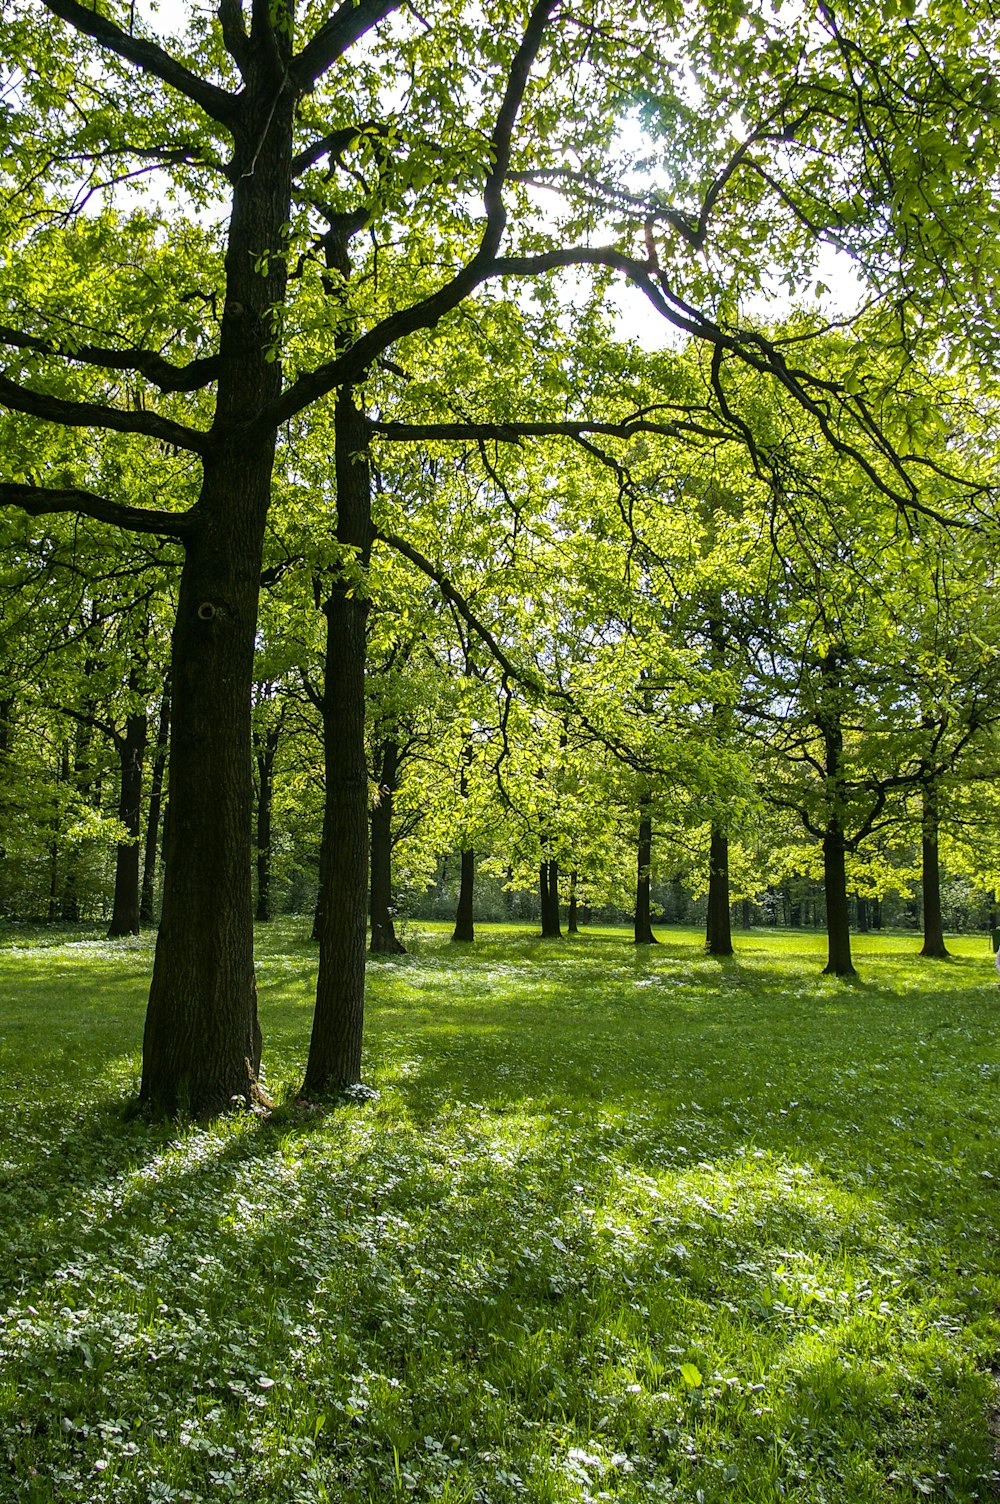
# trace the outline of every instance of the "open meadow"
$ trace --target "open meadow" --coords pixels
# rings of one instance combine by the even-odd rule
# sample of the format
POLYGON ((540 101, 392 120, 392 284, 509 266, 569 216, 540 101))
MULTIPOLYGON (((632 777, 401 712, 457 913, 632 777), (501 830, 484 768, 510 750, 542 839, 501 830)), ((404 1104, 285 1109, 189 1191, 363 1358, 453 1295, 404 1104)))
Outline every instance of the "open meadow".
POLYGON ((5 932, 0 942, 0 1496, 2 1501, 245 1501, 249 1504, 359 1504, 386 1499, 475 1504, 558 1504, 588 1500, 835 1504, 996 1498, 997 1355, 1000 1350, 999 992, 985 939, 957 939, 951 962, 920 961, 916 936, 857 937, 857 983, 823 978, 824 940, 810 933, 737 935, 734 962, 709 961, 695 931, 665 930, 661 946, 636 950, 624 932, 592 931, 573 941, 539 943, 527 929, 483 927, 473 948, 450 947, 444 927, 421 926, 407 936, 410 954, 370 963, 366 1078, 379 1096, 320 1112, 294 1101, 308 1046, 315 962, 305 921, 281 921, 257 932, 266 1084, 276 1111, 202 1124, 123 1121, 122 1110, 136 1089, 152 939, 108 943, 79 932, 5 932))

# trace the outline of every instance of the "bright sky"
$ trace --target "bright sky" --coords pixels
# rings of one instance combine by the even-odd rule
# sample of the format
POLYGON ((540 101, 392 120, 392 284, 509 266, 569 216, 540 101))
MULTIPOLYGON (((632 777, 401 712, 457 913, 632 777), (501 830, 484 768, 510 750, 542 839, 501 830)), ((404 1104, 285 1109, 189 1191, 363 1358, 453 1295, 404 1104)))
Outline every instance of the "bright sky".
MULTIPOLYGON (((621 335, 649 350, 663 349, 677 343, 677 334, 667 322, 659 316, 639 291, 619 280, 614 286, 610 296, 621 335)), ((830 247, 822 247, 819 253, 815 280, 823 281, 830 291, 812 302, 816 312, 830 318, 852 312, 859 305, 862 290, 849 258, 830 247)), ((137 13, 163 38, 183 31, 191 15, 196 11, 215 10, 210 0, 200 4, 193 0, 136 0, 137 13)), ((788 311, 789 301, 786 295, 780 293, 766 301, 762 300, 749 311, 761 318, 776 320, 788 311)))

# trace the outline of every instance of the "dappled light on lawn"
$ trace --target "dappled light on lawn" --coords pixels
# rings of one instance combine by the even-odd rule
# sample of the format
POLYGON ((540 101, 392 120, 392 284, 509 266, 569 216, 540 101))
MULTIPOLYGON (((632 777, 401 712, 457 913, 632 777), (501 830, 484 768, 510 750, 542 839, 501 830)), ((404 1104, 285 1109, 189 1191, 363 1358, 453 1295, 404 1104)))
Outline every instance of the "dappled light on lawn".
POLYGON ((866 941, 862 987, 817 977, 812 936, 754 936, 733 963, 708 960, 694 932, 666 931, 656 953, 638 957, 626 933, 590 934, 554 953, 525 932, 484 930, 473 953, 453 954, 445 926, 408 936, 409 954, 371 966, 372 1032, 366 1075, 377 1099, 309 1110, 296 1097, 307 1040, 314 952, 290 920, 263 936, 259 983, 269 1039, 270 1120, 243 1114, 204 1125, 119 1120, 135 1082, 148 950, 83 940, 0 949, 0 990, 12 1006, 3 1044, 5 1141, 0 1168, 0 1229, 9 1252, 0 1323, 0 1463, 26 1500, 290 1500, 691 1501, 986 1499, 992 1486, 990 1365, 997 1346, 996 1159, 990 1128, 1000 1073, 988 962, 958 939, 956 964, 930 980, 903 937, 866 941))

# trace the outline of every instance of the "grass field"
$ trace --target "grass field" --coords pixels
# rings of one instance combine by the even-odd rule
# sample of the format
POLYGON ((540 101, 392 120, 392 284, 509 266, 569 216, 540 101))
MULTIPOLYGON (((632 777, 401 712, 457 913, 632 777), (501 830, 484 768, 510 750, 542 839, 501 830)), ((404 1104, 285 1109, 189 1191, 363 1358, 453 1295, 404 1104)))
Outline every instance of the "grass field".
POLYGON ((739 936, 736 962, 708 961, 694 931, 667 931, 659 948, 637 951, 621 931, 544 945, 524 930, 487 928, 471 951, 448 946, 444 929, 418 928, 409 955, 371 964, 367 1077, 379 1098, 318 1114, 294 1103, 308 1041, 315 954, 298 922, 259 932, 266 1085, 280 1104, 267 1122, 248 1116, 205 1125, 123 1123, 120 1110, 135 1090, 151 945, 48 933, 0 935, 0 1500, 73 1501, 446 1501, 450 1504, 676 1501, 987 1501, 998 1496, 995 1365, 1000 1351, 999 995, 985 939, 957 940, 951 963, 919 961, 914 936, 857 939, 858 983, 821 978, 822 939, 806 934, 739 936))

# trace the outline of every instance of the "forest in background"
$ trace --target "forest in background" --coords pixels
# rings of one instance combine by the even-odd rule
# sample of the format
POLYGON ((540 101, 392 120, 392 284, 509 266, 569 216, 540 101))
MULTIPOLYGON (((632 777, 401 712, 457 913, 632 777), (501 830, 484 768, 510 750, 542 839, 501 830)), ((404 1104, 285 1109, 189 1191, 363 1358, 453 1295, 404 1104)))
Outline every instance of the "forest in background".
POLYGON ((150 1110, 206 1113, 255 1096, 261 1059, 252 924, 283 907, 314 909, 319 962, 307 1095, 349 1088, 361 1077, 365 947, 396 949, 395 917, 433 878, 442 852, 462 858, 455 938, 473 939, 475 871, 513 895, 537 889, 543 936, 610 906, 633 912, 636 941, 653 943, 654 880, 704 906, 709 954, 732 951, 732 915, 826 925, 830 974, 852 976, 851 927, 920 918, 925 956, 945 955, 944 922, 985 923, 997 884, 996 343, 996 19, 987 6, 900 0, 877 14, 817 5, 532 4, 240 3, 156 12, 117 0, 21 0, 0 12, 3 73, 0 563, 0 902, 8 914, 61 919, 108 912, 111 936, 159 918, 139 1096, 150 1110), (642 307, 643 339, 624 332, 621 307, 642 307))

